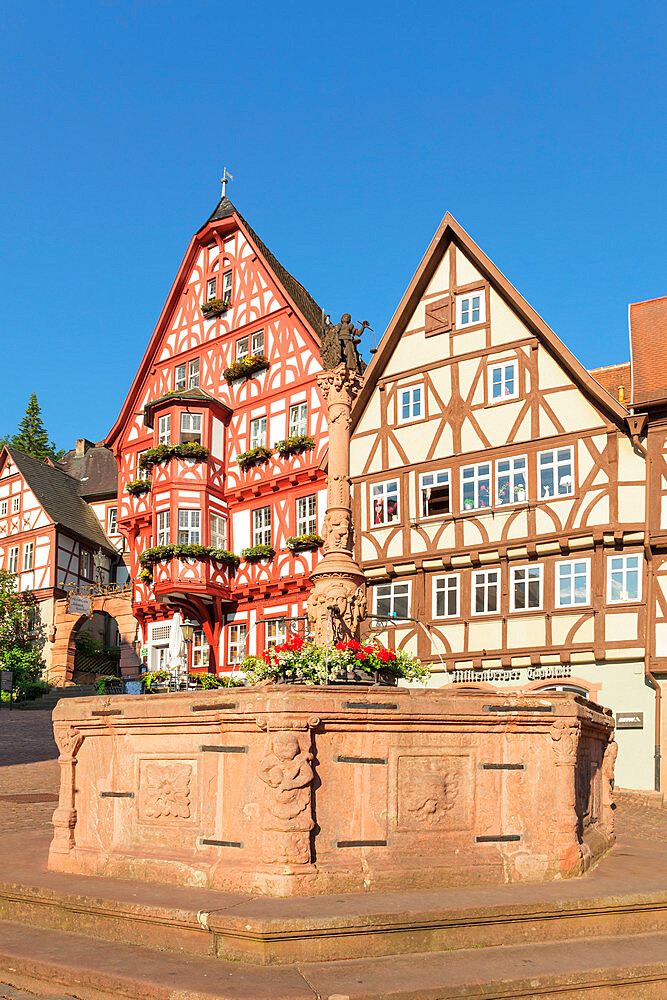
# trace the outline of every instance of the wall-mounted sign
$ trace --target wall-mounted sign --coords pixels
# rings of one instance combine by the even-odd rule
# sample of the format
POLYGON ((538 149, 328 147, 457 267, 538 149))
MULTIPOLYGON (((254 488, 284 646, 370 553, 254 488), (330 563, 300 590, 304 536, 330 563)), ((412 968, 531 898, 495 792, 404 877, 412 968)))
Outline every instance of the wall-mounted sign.
POLYGON ((621 729, 642 729, 644 726, 644 716, 643 712, 620 712, 616 714, 616 728, 621 729))
POLYGON ((68 602, 68 613, 72 614, 76 614, 89 616, 91 613, 91 597, 79 594, 70 594, 68 602))
POLYGON ((456 670, 451 674, 452 682, 457 683, 488 683, 495 684, 502 682, 511 684, 524 683, 536 680, 557 680, 571 677, 572 669, 570 664, 554 664, 556 665, 536 666, 527 668, 474 670, 472 669, 456 670))
POLYGON ((7 692, 11 692, 13 688, 13 671, 4 669, 0 670, 0 691, 7 692))

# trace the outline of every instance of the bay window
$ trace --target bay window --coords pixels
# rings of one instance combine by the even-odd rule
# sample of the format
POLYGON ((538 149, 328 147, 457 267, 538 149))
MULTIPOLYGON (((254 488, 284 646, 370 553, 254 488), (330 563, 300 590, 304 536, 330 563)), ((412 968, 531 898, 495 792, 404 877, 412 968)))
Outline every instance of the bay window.
POLYGON ((201 544, 200 525, 201 513, 199 509, 179 509, 178 514, 178 544, 201 544))
POLYGON ((193 413, 183 412, 180 416, 180 443, 183 444, 193 442, 201 444, 202 438, 202 413, 193 413))
POLYGON ((220 549, 226 549, 227 544, 226 521, 226 517, 211 513, 210 516, 210 545, 215 548, 220 549))
POLYGON ((168 510, 157 512, 157 528, 156 537, 158 546, 170 544, 170 511, 168 510))

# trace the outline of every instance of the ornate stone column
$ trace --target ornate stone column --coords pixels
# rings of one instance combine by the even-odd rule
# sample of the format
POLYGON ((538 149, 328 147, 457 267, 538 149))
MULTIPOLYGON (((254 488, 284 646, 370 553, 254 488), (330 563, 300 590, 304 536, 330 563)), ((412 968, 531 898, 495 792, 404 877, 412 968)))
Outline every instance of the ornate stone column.
POLYGON ((74 849, 74 831, 77 819, 75 804, 75 775, 78 751, 85 737, 71 726, 55 723, 54 728, 54 737, 59 749, 60 780, 59 803, 53 815, 54 837, 50 847, 50 853, 67 854, 74 849))
POLYGON ((362 387, 363 378, 360 372, 349 369, 344 361, 332 370, 325 371, 318 378, 318 384, 327 402, 329 434, 327 508, 323 530, 323 557, 311 574, 313 588, 308 603, 308 615, 315 642, 321 645, 343 638, 354 637, 366 609, 364 576, 353 556, 353 534, 350 483, 350 440, 351 408, 362 387))

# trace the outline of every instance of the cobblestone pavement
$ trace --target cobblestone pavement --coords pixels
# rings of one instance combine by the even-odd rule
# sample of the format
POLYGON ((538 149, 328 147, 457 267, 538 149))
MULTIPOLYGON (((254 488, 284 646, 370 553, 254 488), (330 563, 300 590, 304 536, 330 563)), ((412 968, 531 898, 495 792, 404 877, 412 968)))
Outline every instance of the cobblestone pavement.
POLYGON ((59 779, 58 752, 53 736, 51 716, 50 711, 25 711, 3 708, 0 712, 0 830, 7 833, 24 829, 35 830, 50 828, 52 815, 56 805, 59 779))
POLYGON ((0 1000, 76 1000, 75 996, 58 993, 42 993, 44 992, 35 993, 26 989, 14 987, 10 985, 0 983, 0 1000))
POLYGON ((662 843, 667 843, 667 808, 655 808, 636 805, 625 802, 618 805, 615 815, 616 819, 615 827, 617 836, 620 840, 625 837, 658 841, 662 843))

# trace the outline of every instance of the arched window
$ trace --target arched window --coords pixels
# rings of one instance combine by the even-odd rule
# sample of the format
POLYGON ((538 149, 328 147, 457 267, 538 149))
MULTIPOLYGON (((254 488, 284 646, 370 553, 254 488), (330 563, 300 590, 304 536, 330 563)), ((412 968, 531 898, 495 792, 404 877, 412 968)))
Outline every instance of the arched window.
POLYGON ((552 691, 565 691, 580 695, 588 699, 590 696, 589 691, 583 688, 573 684, 549 684, 536 689, 541 692, 552 691))

